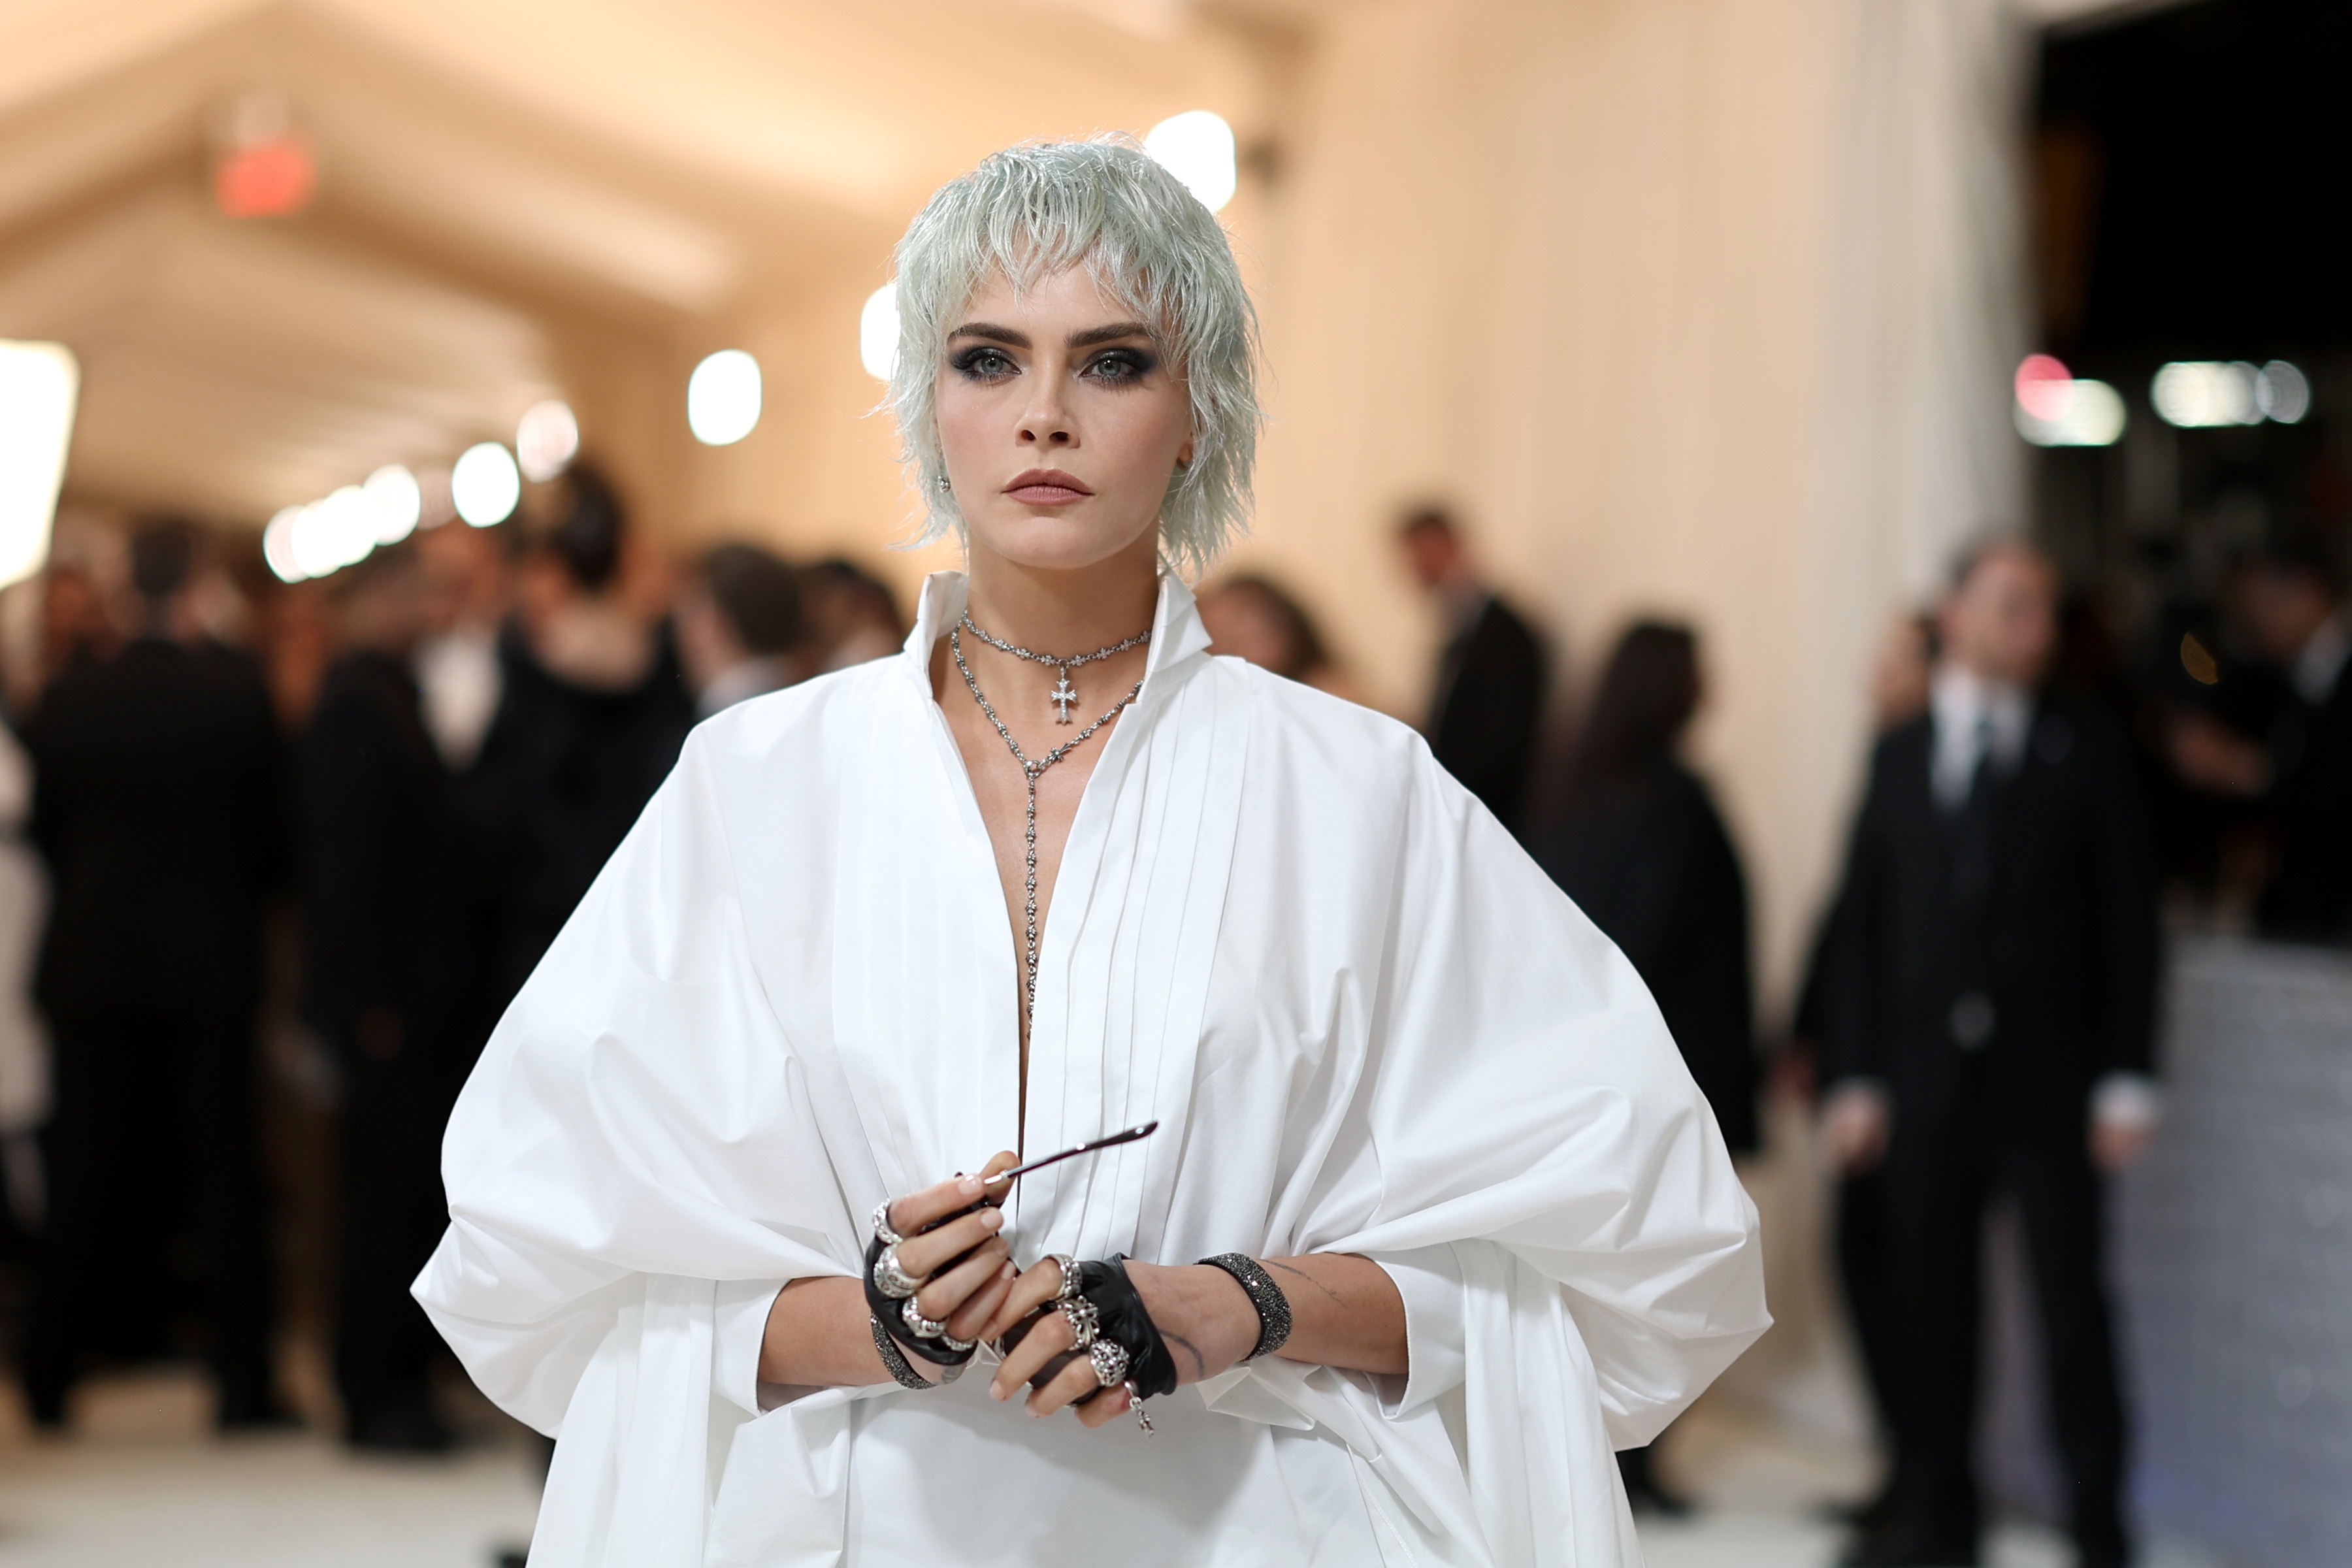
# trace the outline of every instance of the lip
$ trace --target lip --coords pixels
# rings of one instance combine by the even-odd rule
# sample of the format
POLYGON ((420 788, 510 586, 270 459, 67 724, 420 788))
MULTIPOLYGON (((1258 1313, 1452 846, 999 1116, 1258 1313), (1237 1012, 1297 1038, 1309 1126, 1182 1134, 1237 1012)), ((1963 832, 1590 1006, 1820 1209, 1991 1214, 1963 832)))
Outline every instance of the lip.
POLYGON ((1068 504, 1092 496, 1092 489, 1075 477, 1060 469, 1033 468, 1018 475, 1004 488, 1003 494, 1025 504, 1048 506, 1068 504))

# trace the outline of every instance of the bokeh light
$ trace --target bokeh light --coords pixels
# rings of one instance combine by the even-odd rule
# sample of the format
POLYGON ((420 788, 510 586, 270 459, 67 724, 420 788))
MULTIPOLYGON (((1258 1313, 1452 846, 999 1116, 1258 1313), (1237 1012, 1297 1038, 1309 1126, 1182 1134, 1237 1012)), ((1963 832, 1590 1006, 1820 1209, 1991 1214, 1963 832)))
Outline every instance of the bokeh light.
POLYGON ((379 468, 367 478, 362 488, 374 514, 374 543, 382 547, 398 543, 416 529, 423 511, 423 493, 415 476, 404 466, 394 464, 379 468))
POLYGON ((518 425, 515 451, 522 477, 536 483, 558 477, 579 452, 580 430, 574 412, 562 401, 551 399, 534 405, 523 414, 518 425))
POLYGON ((2161 367, 2151 383, 2151 401, 2163 420, 2178 427, 2193 428, 2259 424, 2263 416, 2257 395, 2258 371, 2245 362, 2173 362, 2161 367))
POLYGON ((2014 374, 2015 425, 2023 438, 2039 446, 2105 447, 2119 439, 2127 424, 2127 412, 2122 397, 2112 385, 2097 380, 2075 378, 2055 357, 2039 353, 2026 356, 2014 374))
POLYGON ((859 325, 859 345, 861 363, 869 374, 886 381, 893 374, 898 345, 900 325, 895 295, 895 284, 886 284, 870 294, 861 310, 859 325))
POLYGON ((0 585, 13 583, 38 569, 47 560, 57 499, 72 436, 79 389, 79 363, 72 353, 59 342, 0 342, 0 585))
POLYGON ((2267 418, 2284 424, 2298 424, 2310 410, 2311 392, 2308 380, 2295 364, 2281 360, 2272 360, 2258 374, 2255 389, 2257 405, 2267 418))
POLYGON ((1145 138, 1145 152, 1172 173, 1213 212, 1222 210, 1231 200, 1237 186, 1236 142, 1231 126, 1220 116, 1210 110, 1194 110, 1178 114, 1156 125, 1145 138))
POLYGON ((514 459, 503 444, 485 441, 467 449, 454 465, 451 474, 451 494, 458 517, 477 528, 493 526, 511 515, 520 498, 520 475, 514 459))
POLYGON ((756 426, 761 412, 761 384, 760 367, 751 354, 742 350, 723 350, 707 356, 694 370, 688 390, 688 415, 690 430, 705 445, 724 446, 742 440, 756 426))

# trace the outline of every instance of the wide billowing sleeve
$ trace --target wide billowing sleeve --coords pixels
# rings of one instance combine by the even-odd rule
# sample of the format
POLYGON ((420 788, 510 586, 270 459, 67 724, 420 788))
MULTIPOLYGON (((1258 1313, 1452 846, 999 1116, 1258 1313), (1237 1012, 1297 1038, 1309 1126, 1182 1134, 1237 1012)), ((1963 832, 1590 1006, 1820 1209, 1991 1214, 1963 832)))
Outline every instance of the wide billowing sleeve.
MULTIPOLYGON (((1397 1477, 1433 1540, 1476 1536, 1497 1563, 1618 1563, 1633 1548, 1608 1450, 1648 1442, 1768 1327, 1758 1221, 1713 1118, 1636 972, 1477 803, 1424 760, 1406 805, 1380 974, 1366 984, 1367 1055, 1321 1161, 1301 1170, 1311 1187, 1283 1194, 1276 1226, 1304 1250, 1360 1253, 1389 1268, 1407 1302, 1411 1380, 1381 1401, 1386 1423, 1433 1418, 1415 1404, 1453 1400, 1458 1476, 1397 1477)), ((1406 1463, 1413 1446, 1371 1432, 1384 1466, 1406 1463)))
POLYGON ((451 1226, 415 1292, 480 1388, 514 1416, 563 1439, 549 1496, 567 1488, 609 1515, 569 1532, 596 1543, 534 1542, 534 1560, 656 1563, 698 1561, 704 1483, 691 1463, 714 1419, 713 1392, 744 1403, 728 1331, 788 1279, 855 1273, 856 1237, 803 1077, 752 962, 727 836, 698 734, 503 1017, 457 1104, 443 1146, 451 1226), (567 1464, 594 1462, 601 1474, 567 1475, 567 1464), (646 1485, 630 1473, 640 1465, 659 1476, 646 1485))

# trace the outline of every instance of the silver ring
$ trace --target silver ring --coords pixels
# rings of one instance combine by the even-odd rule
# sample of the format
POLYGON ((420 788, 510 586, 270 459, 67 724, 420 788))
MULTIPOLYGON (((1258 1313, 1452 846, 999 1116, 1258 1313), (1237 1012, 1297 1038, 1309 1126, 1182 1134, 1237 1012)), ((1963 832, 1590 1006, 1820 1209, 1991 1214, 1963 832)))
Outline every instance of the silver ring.
POLYGON ((909 1332, 923 1340, 938 1340, 945 1334, 946 1323, 942 1321, 934 1321, 924 1316, 916 1299, 910 1297, 902 1302, 900 1312, 902 1321, 909 1332))
POLYGON ((891 1200, 886 1198, 873 1210, 871 1229, 882 1240, 885 1246, 894 1247, 905 1239, 891 1226, 888 1216, 891 1200))
POLYGON ((1097 1339, 1087 1353, 1100 1387, 1108 1388, 1118 1386, 1126 1381, 1129 1363, 1129 1352, 1118 1342, 1107 1339, 1097 1339))
POLYGON ((1099 1321, 1098 1310, 1093 1301, 1079 1298, 1060 1303, 1058 1310, 1069 1324, 1073 1338, 1073 1349, 1084 1351, 1093 1345, 1097 1340, 1099 1321))
POLYGON ((893 1300, 903 1300, 913 1297, 925 1281, 907 1272, 898 1261, 897 1244, 889 1244, 877 1258, 874 1271, 874 1284, 883 1295, 893 1300))
POLYGON ((941 1342, 952 1352, 960 1354, 974 1350, 977 1341, 960 1340, 943 1331, 940 1336, 941 1342))
POLYGON ((1066 1303, 1078 1298, 1077 1265, 1070 1254, 1055 1253, 1047 1257, 1057 1265, 1060 1275, 1060 1282, 1054 1300, 1058 1303, 1066 1303))

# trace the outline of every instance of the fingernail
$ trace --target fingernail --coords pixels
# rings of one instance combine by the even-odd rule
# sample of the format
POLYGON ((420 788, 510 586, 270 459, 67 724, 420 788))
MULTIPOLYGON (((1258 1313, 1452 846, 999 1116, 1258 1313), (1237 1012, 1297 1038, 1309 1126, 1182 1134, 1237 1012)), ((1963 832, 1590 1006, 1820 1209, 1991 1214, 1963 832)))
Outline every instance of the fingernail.
POLYGON ((1017 1271, 1014 1266, 1009 1260, 1000 1267, 998 1274, 999 1280, 1009 1280, 1016 1277, 1017 1271))
POLYGON ((983 1211, 982 1222, 984 1227, 992 1231, 1001 1228, 1005 1221, 1002 1210, 989 1209, 983 1211))
POLYGON ((982 1191, 983 1184, 976 1177, 962 1177, 958 1184, 959 1192, 967 1196, 976 1196, 982 1191))

